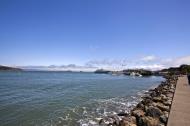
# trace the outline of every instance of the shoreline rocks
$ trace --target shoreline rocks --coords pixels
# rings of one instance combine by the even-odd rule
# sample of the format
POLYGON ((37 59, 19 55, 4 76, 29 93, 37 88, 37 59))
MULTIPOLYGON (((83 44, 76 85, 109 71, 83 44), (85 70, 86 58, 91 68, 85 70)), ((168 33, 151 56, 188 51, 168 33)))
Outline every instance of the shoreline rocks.
POLYGON ((146 92, 146 95, 142 97, 142 101, 136 105, 136 107, 132 109, 130 113, 120 113, 116 115, 113 116, 110 121, 102 119, 101 120, 99 123, 100 126, 166 126, 169 115, 176 86, 178 77, 174 75, 172 76, 168 76, 170 75, 166 76, 165 75, 166 81, 163 82, 154 89, 149 90, 147 94, 146 92))

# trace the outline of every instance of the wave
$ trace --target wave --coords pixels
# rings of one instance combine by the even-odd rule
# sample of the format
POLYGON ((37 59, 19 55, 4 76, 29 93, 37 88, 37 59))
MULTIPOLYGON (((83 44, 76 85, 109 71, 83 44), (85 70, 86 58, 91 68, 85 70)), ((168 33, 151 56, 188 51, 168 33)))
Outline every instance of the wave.
POLYGON ((86 126, 98 126, 99 120, 103 118, 107 118, 107 117, 115 115, 122 112, 129 113, 131 109, 132 109, 140 102, 141 98, 142 95, 144 91, 142 91, 141 94, 137 94, 136 96, 120 97, 111 98, 107 99, 94 99, 89 101, 81 106, 77 106, 73 108, 69 108, 68 111, 64 112, 64 116, 60 116, 56 122, 56 123, 50 125, 60 126, 59 125, 71 126, 73 125, 86 126))

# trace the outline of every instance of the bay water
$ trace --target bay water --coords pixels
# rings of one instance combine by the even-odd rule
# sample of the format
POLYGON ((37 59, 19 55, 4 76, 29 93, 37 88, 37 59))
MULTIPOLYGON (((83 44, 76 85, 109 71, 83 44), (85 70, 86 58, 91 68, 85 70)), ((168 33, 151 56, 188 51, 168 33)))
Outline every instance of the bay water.
POLYGON ((164 80, 162 77, 157 77, 153 76, 147 77, 136 77, 120 75, 121 76, 115 76, 107 74, 100 74, 80 72, 70 72, 36 71, 22 71, 20 72, 0 72, 0 125, 3 126, 94 126, 98 124, 98 118, 116 114, 120 112, 128 112, 132 108, 140 101, 140 97, 145 92, 151 88, 156 87, 160 82, 164 80))

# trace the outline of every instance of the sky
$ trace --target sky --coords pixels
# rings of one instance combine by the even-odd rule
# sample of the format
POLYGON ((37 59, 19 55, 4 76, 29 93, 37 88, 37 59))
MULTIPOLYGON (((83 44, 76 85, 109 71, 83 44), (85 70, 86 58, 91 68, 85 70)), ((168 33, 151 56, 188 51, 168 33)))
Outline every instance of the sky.
POLYGON ((190 0, 119 0, 121 1, 113 0, 15 0, 0 0, 0 64, 12 66, 47 66, 51 65, 68 67, 69 64, 81 67, 102 67, 113 68, 130 67, 128 68, 136 67, 152 69, 158 69, 171 66, 176 66, 185 63, 190 64, 190 0))

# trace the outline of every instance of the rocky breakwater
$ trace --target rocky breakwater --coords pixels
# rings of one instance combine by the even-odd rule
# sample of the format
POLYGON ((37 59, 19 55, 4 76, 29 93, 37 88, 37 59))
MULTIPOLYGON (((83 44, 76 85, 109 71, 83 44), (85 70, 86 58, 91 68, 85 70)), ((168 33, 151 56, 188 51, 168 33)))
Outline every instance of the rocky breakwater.
POLYGON ((166 76, 166 81, 161 83, 157 88, 149 90, 142 98, 142 101, 136 105, 136 107, 132 109, 130 113, 119 113, 119 114, 108 117, 99 121, 99 125, 102 126, 148 126, 166 126, 170 110, 171 107, 174 94, 177 81, 177 76, 166 76))

